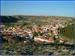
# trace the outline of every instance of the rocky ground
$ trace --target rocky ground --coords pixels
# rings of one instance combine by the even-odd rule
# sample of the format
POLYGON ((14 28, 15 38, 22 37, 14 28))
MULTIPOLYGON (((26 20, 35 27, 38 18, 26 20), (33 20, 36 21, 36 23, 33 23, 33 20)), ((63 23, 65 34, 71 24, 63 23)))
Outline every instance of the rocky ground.
MULTIPOLYGON (((12 44, 11 43, 5 43, 2 45, 2 48, 0 47, 0 53, 1 55, 54 55, 54 56, 59 55, 60 56, 61 55, 61 56, 68 56, 69 55, 69 56, 72 56, 75 55, 75 49, 74 48, 73 45, 63 45, 63 44, 59 45, 58 44, 38 44, 33 42, 33 43, 29 42, 25 44, 25 43, 22 42, 18 42, 16 43, 16 42, 12 44)), ((1 46, 1 45, 0 46, 1 46)))

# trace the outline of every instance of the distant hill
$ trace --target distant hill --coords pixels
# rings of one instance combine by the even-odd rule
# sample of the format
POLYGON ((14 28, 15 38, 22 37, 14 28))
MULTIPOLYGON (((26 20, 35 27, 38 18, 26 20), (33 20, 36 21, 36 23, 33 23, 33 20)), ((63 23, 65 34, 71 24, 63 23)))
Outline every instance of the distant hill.
POLYGON ((75 18, 71 17, 66 17, 54 16, 0 16, 0 21, 4 23, 9 23, 22 22, 22 23, 25 22, 37 22, 35 23, 40 22, 49 22, 54 19, 59 20, 57 19, 62 20, 71 20, 75 18))
POLYGON ((17 18, 10 16, 0 16, 0 23, 6 23, 17 22, 17 18))

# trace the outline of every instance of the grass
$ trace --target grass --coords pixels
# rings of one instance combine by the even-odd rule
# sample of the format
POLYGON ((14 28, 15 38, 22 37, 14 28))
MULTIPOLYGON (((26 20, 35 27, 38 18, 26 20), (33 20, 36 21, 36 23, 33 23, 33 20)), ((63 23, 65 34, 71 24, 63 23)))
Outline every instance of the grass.
POLYGON ((74 39, 74 24, 70 25, 68 25, 68 26, 62 29, 61 30, 61 34, 67 38, 71 40, 70 41, 74 39))

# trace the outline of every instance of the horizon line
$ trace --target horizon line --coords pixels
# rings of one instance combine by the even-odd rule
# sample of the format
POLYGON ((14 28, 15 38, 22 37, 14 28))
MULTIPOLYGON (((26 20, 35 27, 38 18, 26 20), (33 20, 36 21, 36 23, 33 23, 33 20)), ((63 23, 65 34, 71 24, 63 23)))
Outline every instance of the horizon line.
POLYGON ((60 16, 56 15, 0 15, 1 16, 53 16, 64 17, 75 17, 75 16, 62 16, 58 15, 60 16))

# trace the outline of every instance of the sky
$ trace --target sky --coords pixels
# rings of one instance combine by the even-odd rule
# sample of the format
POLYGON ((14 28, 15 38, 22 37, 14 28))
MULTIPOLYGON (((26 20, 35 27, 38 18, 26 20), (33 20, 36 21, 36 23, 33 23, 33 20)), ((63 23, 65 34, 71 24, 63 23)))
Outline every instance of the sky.
POLYGON ((75 2, 73 1, 1 1, 1 15, 28 15, 41 16, 69 16, 74 17, 75 13, 74 15, 75 12, 74 10, 75 2))

